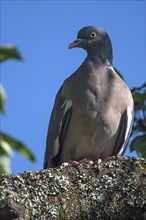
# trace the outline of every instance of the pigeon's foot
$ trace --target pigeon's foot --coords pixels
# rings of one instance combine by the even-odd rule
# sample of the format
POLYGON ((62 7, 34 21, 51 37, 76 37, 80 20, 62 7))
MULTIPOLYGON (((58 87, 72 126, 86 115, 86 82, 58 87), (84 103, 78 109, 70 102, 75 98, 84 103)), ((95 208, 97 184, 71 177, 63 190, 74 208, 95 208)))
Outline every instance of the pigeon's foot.
POLYGON ((64 162, 60 165, 62 166, 69 166, 67 165, 77 166, 81 164, 100 164, 102 162, 107 162, 115 159, 117 157, 113 156, 110 156, 102 160, 101 158, 100 160, 100 158, 95 161, 94 161, 91 159, 85 158, 81 160, 77 161, 73 160, 74 161, 64 162))
POLYGON ((62 166, 69 166, 67 165, 77 166, 81 164, 87 163, 88 164, 93 164, 93 160, 92 159, 84 158, 84 159, 77 161, 74 160, 69 162, 64 162, 63 161, 62 166))
POLYGON ((102 160, 105 162, 112 160, 113 160, 117 157, 113 156, 110 156, 102 160))
POLYGON ((102 162, 106 162, 112 160, 116 159, 115 158, 115 156, 110 156, 104 159, 100 159, 100 158, 95 161, 94 160, 94 164, 98 164, 102 162))

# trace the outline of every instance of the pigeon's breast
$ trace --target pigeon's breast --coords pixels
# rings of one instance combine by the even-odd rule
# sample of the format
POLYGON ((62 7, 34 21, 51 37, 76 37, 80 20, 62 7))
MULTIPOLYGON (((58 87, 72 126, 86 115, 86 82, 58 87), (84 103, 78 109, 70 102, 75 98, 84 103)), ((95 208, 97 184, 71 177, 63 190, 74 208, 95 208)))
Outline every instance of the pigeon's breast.
POLYGON ((85 75, 85 76, 80 83, 80 77, 73 76, 71 83, 68 79, 68 85, 66 85, 68 88, 66 94, 68 99, 72 101, 72 114, 65 141, 64 140, 63 152, 64 158, 61 160, 78 160, 91 155, 93 159, 100 157, 106 148, 110 149, 110 153, 106 149, 107 156, 111 154, 116 141, 116 132, 118 128, 120 120, 121 115, 118 111, 118 103, 116 100, 114 103, 110 102, 110 98, 113 94, 114 91, 113 82, 116 79, 112 76, 108 76, 104 74, 101 77, 96 71, 91 74, 85 75), (104 83, 107 82, 105 87, 104 83), (70 145, 70 147, 67 146, 70 145))

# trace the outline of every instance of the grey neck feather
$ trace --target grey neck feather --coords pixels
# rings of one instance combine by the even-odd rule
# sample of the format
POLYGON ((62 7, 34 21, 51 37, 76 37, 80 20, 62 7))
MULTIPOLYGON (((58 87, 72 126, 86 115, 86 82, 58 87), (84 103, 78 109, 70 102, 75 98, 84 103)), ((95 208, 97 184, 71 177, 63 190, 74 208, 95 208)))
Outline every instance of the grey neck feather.
POLYGON ((105 64, 109 66, 113 65, 112 64, 112 60, 113 56, 112 55, 112 51, 109 50, 105 51, 100 51, 100 53, 96 51, 98 51, 99 50, 94 51, 96 50, 92 51, 87 51, 88 56, 87 57, 88 59, 93 61, 94 62, 98 64, 105 64))

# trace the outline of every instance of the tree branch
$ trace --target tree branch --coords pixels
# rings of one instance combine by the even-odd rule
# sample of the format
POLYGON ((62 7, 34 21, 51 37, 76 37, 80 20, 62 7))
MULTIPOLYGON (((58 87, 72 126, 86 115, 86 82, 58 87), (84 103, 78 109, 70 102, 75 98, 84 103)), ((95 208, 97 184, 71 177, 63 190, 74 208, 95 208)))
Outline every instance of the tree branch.
POLYGON ((48 219, 62 220, 95 219, 134 219, 138 220, 146 219, 146 206, 145 202, 146 188, 146 160, 139 158, 117 157, 116 159, 108 162, 103 162, 99 164, 85 164, 74 167, 70 165, 65 167, 63 166, 37 172, 24 172, 16 176, 2 176, 0 179, 0 220, 9 219, 39 219, 43 220, 48 219))
POLYGON ((146 87, 146 83, 145 82, 142 86, 138 87, 133 87, 131 90, 132 93, 138 90, 140 90, 146 87))

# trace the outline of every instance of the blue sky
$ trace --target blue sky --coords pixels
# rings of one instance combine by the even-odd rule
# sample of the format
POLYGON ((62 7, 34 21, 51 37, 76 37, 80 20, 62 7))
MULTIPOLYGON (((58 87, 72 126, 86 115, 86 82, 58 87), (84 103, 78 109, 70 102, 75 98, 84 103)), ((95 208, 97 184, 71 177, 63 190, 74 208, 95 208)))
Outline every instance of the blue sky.
MULTIPOLYGON (((76 49, 68 50, 68 46, 72 41, 76 39, 77 32, 84 26, 91 25, 99 26, 106 30, 112 40, 114 56, 114 64, 124 76, 126 82, 130 88, 141 85, 145 80, 145 37, 145 1, 51 1, 11 1, 1 0, 1 32, 0 36, 1 40, 1 44, 15 44, 24 59, 22 63, 15 60, 10 60, 2 63, 0 67, 1 81, 7 93, 8 97, 6 108, 6 116, 1 118, 1 129, 24 142, 34 153, 37 160, 36 164, 33 164, 15 152, 12 161, 11 167, 14 174, 27 170, 42 170, 45 147, 45 142, 50 114, 52 109, 56 93, 63 82, 69 75, 73 73, 82 62, 86 56, 86 52, 81 49, 76 49)), ((125 155, 129 155, 128 148, 125 155)))

